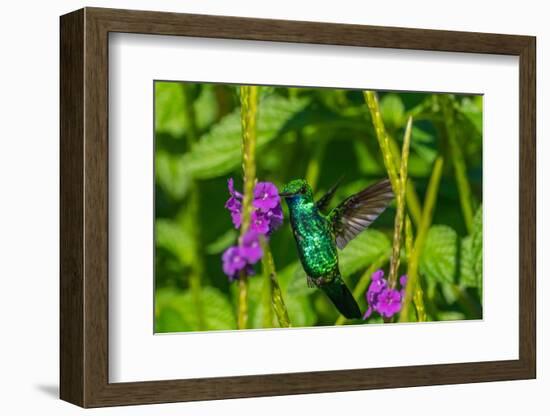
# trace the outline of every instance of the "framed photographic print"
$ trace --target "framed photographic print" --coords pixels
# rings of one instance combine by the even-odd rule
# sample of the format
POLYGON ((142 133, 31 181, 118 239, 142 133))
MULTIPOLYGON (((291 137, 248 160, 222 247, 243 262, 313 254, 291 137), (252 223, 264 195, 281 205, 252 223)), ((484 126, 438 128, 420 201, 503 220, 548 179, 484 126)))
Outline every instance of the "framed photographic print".
POLYGON ((90 8, 61 16, 61 399, 87 407, 311 393, 535 378, 536 373, 535 294, 535 37, 90 8))

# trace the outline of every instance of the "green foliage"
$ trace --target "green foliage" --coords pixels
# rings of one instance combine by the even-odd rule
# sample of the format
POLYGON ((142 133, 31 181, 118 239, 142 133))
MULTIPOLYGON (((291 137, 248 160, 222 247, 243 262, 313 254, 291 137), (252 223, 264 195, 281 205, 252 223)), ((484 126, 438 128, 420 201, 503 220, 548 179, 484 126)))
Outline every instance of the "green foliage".
POLYGON ((478 289, 480 298, 482 294, 483 272, 483 251, 482 243, 483 245, 482 217, 483 215, 482 210, 481 205, 474 216, 474 222, 472 236, 472 269, 473 269, 476 281, 476 286, 478 289))
POLYGON ((264 320, 264 314, 267 313, 265 309, 264 305, 262 301, 262 293, 263 289, 264 281, 265 280, 258 276, 252 279, 249 279, 248 292, 249 300, 248 304, 249 308, 248 312, 249 314, 249 318, 248 323, 250 328, 261 328, 265 326, 263 324, 264 320))
POLYGON ((224 233, 219 236, 215 241, 206 246, 206 252, 209 254, 218 254, 220 253, 232 245, 236 240, 238 233, 236 229, 231 228, 224 233))
POLYGON ((186 265, 191 263, 193 259, 194 248, 195 242, 192 237, 182 226, 174 221, 163 219, 156 220, 155 228, 156 246, 166 250, 174 255, 182 264, 186 265))
POLYGON ((460 254, 461 258, 460 265, 460 271, 459 280, 461 284, 465 287, 477 287, 477 281, 473 266, 474 260, 473 252, 472 247, 472 236, 468 236, 461 239, 460 254))
MULTIPOLYGON (((198 141, 189 153, 183 156, 180 162, 188 174, 198 179, 207 179, 227 174, 236 168, 240 163, 241 141, 241 131, 240 110, 236 109, 230 114, 226 116, 198 141)), ((271 96, 261 102, 259 108, 257 140, 257 151, 261 151, 264 146, 284 133, 287 125, 299 112, 303 111, 309 101, 302 99, 286 99, 281 97, 271 96)))
POLYGON ((213 85, 203 84, 185 84, 174 82, 155 82, 155 130, 157 134, 167 134, 177 138, 183 138, 188 130, 191 123, 188 112, 186 110, 186 106, 192 106, 195 117, 193 121, 199 129, 204 129, 215 121, 218 113, 216 103, 216 99, 213 85))
POLYGON ((463 98, 460 104, 459 109, 464 115, 472 124, 478 134, 481 135, 482 133, 482 101, 480 96, 478 97, 468 97, 463 98))
POLYGON ((386 95, 381 99, 380 104, 380 108, 382 115, 383 120, 387 128, 395 128, 401 126, 404 122, 405 110, 404 105, 400 97, 396 94, 391 93, 386 95))
MULTIPOLYGON (((181 292, 168 288, 160 288, 156 290, 155 305, 155 332, 162 332, 197 331, 199 327, 198 315, 196 307, 191 291, 187 290, 181 292)), ((203 304, 207 306, 202 311, 205 324, 205 330, 236 329, 236 321, 233 308, 227 297, 217 289, 210 287, 205 287, 202 291, 202 296, 203 304)))
POLYGON ((157 184, 169 195, 174 199, 178 200, 185 196, 191 183, 189 174, 181 160, 181 157, 173 155, 163 150, 158 150, 155 156, 156 178, 157 184))
POLYGON ((310 297, 306 296, 290 296, 285 299, 287 307, 290 320, 295 327, 307 326, 311 326, 315 324, 317 319, 317 315, 312 305, 310 297))
MULTIPOLYGON (((241 128, 239 86, 201 83, 155 82, 155 332, 170 332, 227 329, 236 329, 237 285, 229 282, 221 268, 221 255, 238 237, 224 204, 228 197, 227 179, 233 176, 237 188, 242 190, 241 128)), ((481 317, 482 273, 482 161, 483 105, 481 96, 444 94, 451 123, 446 123, 439 94, 378 92, 381 118, 391 142, 390 149, 399 159, 407 119, 411 114, 414 119, 411 136, 408 175, 421 210, 425 203, 426 191, 436 160, 445 159, 439 190, 436 194, 432 221, 418 263, 418 280, 424 292, 425 313, 430 320, 472 319, 481 317), (453 127, 453 140, 462 153, 461 183, 468 182, 470 194, 461 199, 456 182, 448 139, 447 126, 453 127), (460 203, 471 202, 473 216, 471 228, 465 227, 460 203)), ((306 178, 314 184, 315 196, 319 197, 342 176, 343 180, 333 199, 331 208, 347 197, 388 175, 375 133, 369 110, 360 91, 332 89, 261 87, 258 108, 256 166, 256 179, 274 182, 278 187, 295 178, 306 178)), ((282 295, 293 327, 333 325, 339 315, 320 290, 308 288, 305 274, 298 260, 294 239, 288 225, 288 212, 284 203, 285 224, 269 240, 282 295)), ((387 267, 391 253, 396 204, 392 204, 377 220, 339 253, 340 271, 351 290, 357 287, 360 307, 365 310, 364 290, 370 278, 367 268, 387 267)), ((259 263, 255 275, 248 279, 248 328, 279 327, 266 301, 266 278, 259 263)), ((406 273, 408 260, 402 249, 400 274, 406 273)), ((413 217, 413 235, 418 233, 418 221, 413 217)), ((381 323, 379 316, 372 316, 367 323, 381 323)), ((409 317, 416 320, 416 310, 411 306, 409 317)))
POLYGON ((460 279, 460 283, 465 287, 471 287, 481 290, 482 286, 482 271, 483 263, 482 242, 483 238, 482 233, 482 208, 480 205, 474 217, 473 229, 472 234, 462 239, 461 246, 460 279))
POLYGON ((184 92, 181 84, 177 83, 155 83, 155 130, 157 134, 162 133, 170 134, 175 137, 182 137, 187 126, 184 109, 184 92))
POLYGON ((345 249, 340 254, 339 260, 342 274, 348 276, 366 268, 382 255, 391 249, 391 243, 388 237, 381 232, 374 229, 369 229, 359 235, 347 245, 345 249))
POLYGON ((455 274, 457 255, 457 233, 450 227, 443 225, 434 225, 429 229, 420 260, 420 273, 426 277, 429 281, 436 283, 453 283, 455 274))

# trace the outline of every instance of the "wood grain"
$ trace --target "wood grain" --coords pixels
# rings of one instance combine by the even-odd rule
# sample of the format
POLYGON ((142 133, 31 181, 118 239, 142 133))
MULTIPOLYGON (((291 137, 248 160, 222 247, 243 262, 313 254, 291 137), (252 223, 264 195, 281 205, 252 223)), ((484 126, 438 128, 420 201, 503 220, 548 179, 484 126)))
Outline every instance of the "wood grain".
POLYGON ((60 112, 61 116, 60 125, 60 312, 60 398, 79 405, 84 405, 83 378, 86 371, 83 358, 84 338, 84 286, 83 258, 84 254, 83 201, 84 196, 83 177, 84 160, 83 155, 84 120, 83 106, 84 102, 84 11, 80 10, 61 19, 60 30, 60 112))
POLYGON ((61 231, 60 256, 61 398, 83 407, 91 407, 343 391, 535 378, 536 374, 535 289, 536 208, 535 147, 536 106, 535 77, 535 38, 524 36, 335 24, 91 8, 86 8, 61 17, 61 92, 61 138, 61 231), (108 59, 108 32, 115 32, 353 46, 514 55, 520 58, 519 148, 520 158, 520 214, 519 327, 520 339, 518 360, 301 373, 127 383, 108 383, 108 59))

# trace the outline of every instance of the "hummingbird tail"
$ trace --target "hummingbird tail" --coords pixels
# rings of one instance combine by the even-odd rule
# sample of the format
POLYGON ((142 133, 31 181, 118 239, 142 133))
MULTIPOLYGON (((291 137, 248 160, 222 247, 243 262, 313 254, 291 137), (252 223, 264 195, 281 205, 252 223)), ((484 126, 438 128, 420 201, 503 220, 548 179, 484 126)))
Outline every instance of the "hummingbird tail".
POLYGON ((349 319, 360 319, 362 316, 359 307, 352 294, 341 279, 336 279, 336 280, 322 287, 322 289, 342 315, 349 319))

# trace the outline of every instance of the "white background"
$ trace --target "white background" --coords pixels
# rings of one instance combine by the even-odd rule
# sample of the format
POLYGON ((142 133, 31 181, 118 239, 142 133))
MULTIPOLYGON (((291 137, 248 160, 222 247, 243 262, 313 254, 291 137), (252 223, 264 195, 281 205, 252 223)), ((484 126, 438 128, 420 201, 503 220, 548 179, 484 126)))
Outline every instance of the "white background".
POLYGON ((114 34, 110 40, 109 171, 110 258, 109 271, 109 336, 110 381, 119 382, 329 370, 514 359, 518 358, 518 276, 509 270, 517 270, 519 262, 518 234, 519 210, 518 99, 519 61, 516 57, 381 49, 303 45, 121 34, 114 34), (220 331, 214 333, 153 335, 153 196, 153 186, 142 186, 151 183, 153 176, 153 79, 220 81, 234 83, 272 83, 280 85, 304 85, 424 91, 482 92, 484 103, 483 195, 484 219, 484 293, 499 296, 484 296, 483 321, 453 322, 407 325, 352 326, 286 330, 220 331), (231 352, 231 360, 219 352, 219 344, 231 352), (502 229, 507 229, 508 240, 502 240, 502 229), (327 350, 345 352, 326 355, 327 350), (217 62, 224 62, 222 72, 217 62))
POLYGON ((543 248, 549 237, 549 221, 543 221, 542 212, 548 209, 548 190, 543 193, 543 185, 548 179, 548 170, 541 165, 550 158, 550 146, 544 142, 544 104, 550 100, 550 84, 544 73, 550 70, 543 66, 550 55, 550 34, 544 2, 526 0, 518 2, 464 0, 457 2, 424 1, 360 2, 351 0, 303 2, 281 0, 266 2, 233 0, 222 3, 214 0, 174 1, 59 1, 5 3, 0 18, 2 53, 1 70, 0 179, 3 193, 0 216, 0 256, 2 342, 0 348, 0 410, 5 414, 77 414, 84 411, 56 399, 58 380, 58 60, 58 15, 86 5, 323 21, 538 35, 538 194, 539 229, 538 240, 538 317, 539 343, 538 380, 374 391, 152 406, 87 411, 88 414, 149 414, 153 415, 270 414, 313 412, 319 415, 333 415, 343 412, 363 414, 367 413, 436 415, 493 414, 521 414, 537 410, 542 414, 549 410, 550 366, 544 354, 550 332, 543 332, 543 323, 549 319, 549 309, 543 305, 543 299, 550 299, 544 276, 549 261, 543 257, 543 248))

